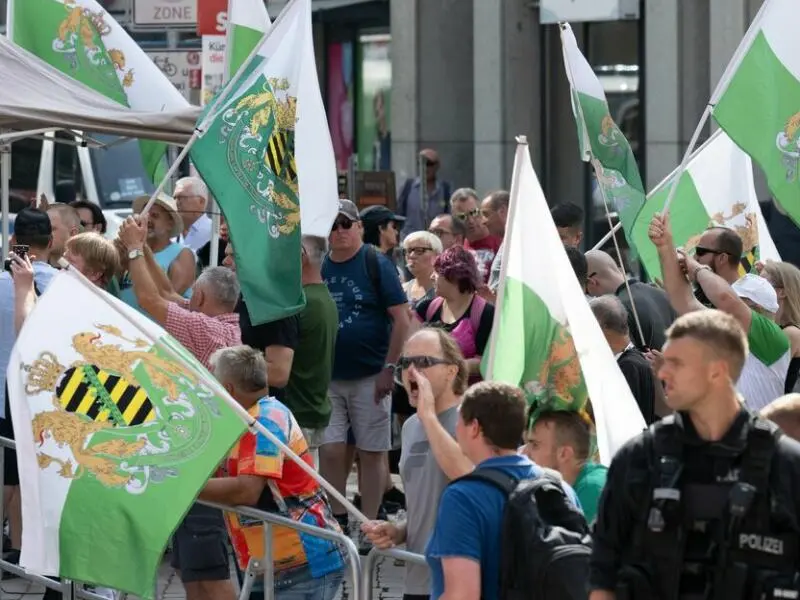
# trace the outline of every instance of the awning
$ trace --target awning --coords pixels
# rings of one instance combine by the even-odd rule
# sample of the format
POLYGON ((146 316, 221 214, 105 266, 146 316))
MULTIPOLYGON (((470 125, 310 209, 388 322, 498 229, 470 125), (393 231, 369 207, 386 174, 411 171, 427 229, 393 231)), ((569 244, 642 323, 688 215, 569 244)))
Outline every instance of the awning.
POLYGON ((116 103, 57 70, 8 40, 5 36, 0 39, 0 129, 26 130, 53 127, 111 134, 125 137, 150 139, 179 144, 185 143, 192 134, 201 109, 193 106, 179 111, 151 112, 136 111, 116 103))

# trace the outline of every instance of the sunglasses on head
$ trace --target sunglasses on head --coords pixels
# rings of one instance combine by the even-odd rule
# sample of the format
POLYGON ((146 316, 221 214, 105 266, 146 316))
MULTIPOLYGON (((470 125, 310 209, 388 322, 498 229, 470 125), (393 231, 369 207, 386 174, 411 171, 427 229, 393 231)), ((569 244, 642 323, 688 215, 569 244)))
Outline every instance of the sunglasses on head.
POLYGON ((473 209, 463 213, 458 213, 453 216, 462 221, 466 221, 470 217, 476 217, 480 216, 480 211, 477 207, 473 209))
POLYGON ((696 257, 701 257, 710 254, 717 255, 726 254, 726 252, 721 251, 717 250, 698 246, 696 247, 694 252, 696 257))
POLYGON ((341 228, 345 230, 350 230, 353 226, 353 221, 346 219, 336 220, 332 227, 332 231, 336 231, 337 229, 341 228))

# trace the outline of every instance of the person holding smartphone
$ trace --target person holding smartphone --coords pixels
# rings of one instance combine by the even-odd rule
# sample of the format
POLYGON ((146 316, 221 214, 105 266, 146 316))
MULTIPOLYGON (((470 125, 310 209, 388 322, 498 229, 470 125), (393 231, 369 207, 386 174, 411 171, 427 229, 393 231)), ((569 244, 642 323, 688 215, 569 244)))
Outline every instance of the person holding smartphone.
MULTIPOLYGON (((14 233, 11 237, 10 248, 15 249, 24 256, 14 253, 9 255, 8 269, 0 273, 0 389, 4 391, 4 401, 0 415, 0 436, 14 439, 6 382, 6 373, 12 348, 16 340, 19 322, 15 319, 15 289, 26 280, 31 281, 34 292, 43 293, 57 270, 48 264, 52 246, 52 230, 50 220, 46 213, 33 208, 25 208, 18 213, 15 222, 14 233)), ((3 544, 4 559, 18 564, 21 542, 21 511, 19 487, 19 477, 15 452, 6 448, 4 464, 4 498, 6 514, 9 518, 10 540, 3 544)))

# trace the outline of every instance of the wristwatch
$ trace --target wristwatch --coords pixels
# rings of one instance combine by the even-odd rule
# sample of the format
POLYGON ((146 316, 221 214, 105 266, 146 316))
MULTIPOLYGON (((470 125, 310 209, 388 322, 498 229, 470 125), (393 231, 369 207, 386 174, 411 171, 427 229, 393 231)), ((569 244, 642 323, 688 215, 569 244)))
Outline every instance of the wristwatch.
POLYGON ((136 249, 130 250, 128 253, 128 260, 131 261, 144 256, 142 249, 136 249))
POLYGON ((693 275, 692 280, 696 282, 699 272, 702 271, 707 270, 713 272, 712 268, 710 266, 706 265, 701 265, 694 271, 693 275))

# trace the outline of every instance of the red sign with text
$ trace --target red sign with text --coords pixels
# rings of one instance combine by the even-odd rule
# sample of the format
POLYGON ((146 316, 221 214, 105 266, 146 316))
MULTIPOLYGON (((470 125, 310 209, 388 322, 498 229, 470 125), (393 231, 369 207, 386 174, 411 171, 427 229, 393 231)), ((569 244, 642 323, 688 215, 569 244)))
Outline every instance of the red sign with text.
POLYGON ((225 34, 227 27, 227 14, 228 0, 202 0, 198 2, 198 35, 216 35, 225 34))

